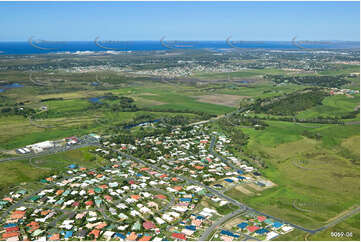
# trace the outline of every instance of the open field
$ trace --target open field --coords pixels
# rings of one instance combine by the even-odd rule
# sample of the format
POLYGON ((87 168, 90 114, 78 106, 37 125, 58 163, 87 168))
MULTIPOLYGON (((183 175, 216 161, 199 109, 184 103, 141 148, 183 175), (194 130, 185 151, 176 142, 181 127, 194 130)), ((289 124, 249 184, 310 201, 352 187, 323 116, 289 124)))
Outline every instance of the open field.
POLYGON ((278 96, 296 91, 305 88, 305 86, 290 84, 275 87, 273 84, 269 83, 255 83, 257 84, 243 85, 226 85, 225 87, 221 88, 215 89, 211 92, 222 94, 237 95, 241 96, 254 97, 259 97, 264 98, 269 97, 278 96))
POLYGON ((0 148, 7 149, 12 149, 18 147, 22 147, 30 144, 47 140, 56 139, 67 137, 74 135, 82 135, 92 132, 90 131, 96 129, 91 123, 88 127, 86 124, 89 124, 91 120, 80 118, 81 119, 71 118, 69 121, 65 118, 59 118, 41 121, 38 123, 41 125, 57 125, 56 127, 47 129, 36 126, 32 124, 29 120, 22 117, 16 116, 10 116, 6 117, 0 117, 0 148))
POLYGON ((238 95, 219 94, 214 94, 212 95, 207 95, 199 96, 197 100, 201 102, 208 103, 224 105, 224 106, 237 107, 239 106, 239 102, 242 98, 246 98, 247 97, 236 96, 238 95))
POLYGON ((319 72, 319 74, 324 75, 336 75, 345 74, 356 73, 360 73, 360 66, 358 65, 353 65, 339 64, 335 64, 333 69, 319 72))
POLYGON ((260 196, 248 196, 234 189, 225 193, 234 198, 241 200, 252 207, 311 229, 322 226, 331 218, 354 205, 359 203, 359 159, 355 158, 360 149, 356 144, 347 148, 356 155, 351 159, 343 149, 347 146, 341 144, 349 143, 359 138, 356 134, 360 131, 358 126, 323 125, 319 128, 308 128, 299 126, 293 123, 281 122, 268 122, 270 126, 261 131, 250 129, 243 129, 250 137, 247 150, 258 155, 262 159, 266 159, 268 168, 263 171, 264 175, 278 185, 262 192, 260 196), (305 131, 321 133, 321 140, 316 140, 303 137, 301 133, 305 131), (297 204, 305 206, 300 209, 297 204), (310 211, 305 213, 302 209, 310 211))
POLYGON ((300 112, 297 116, 297 118, 308 119, 316 118, 320 116, 328 116, 339 117, 347 114, 354 111, 359 107, 360 103, 360 95, 350 96, 340 95, 331 96, 327 97, 323 100, 322 104, 304 111, 300 112))
POLYGON ((0 164, 0 195, 5 193, 13 186, 19 185, 21 183, 27 183, 38 182, 42 178, 64 171, 69 164, 77 164, 80 166, 90 168, 97 167, 104 164, 104 160, 98 156, 90 153, 90 146, 85 148, 59 153, 52 155, 38 157, 31 160, 27 159, 23 160, 2 162, 0 164))

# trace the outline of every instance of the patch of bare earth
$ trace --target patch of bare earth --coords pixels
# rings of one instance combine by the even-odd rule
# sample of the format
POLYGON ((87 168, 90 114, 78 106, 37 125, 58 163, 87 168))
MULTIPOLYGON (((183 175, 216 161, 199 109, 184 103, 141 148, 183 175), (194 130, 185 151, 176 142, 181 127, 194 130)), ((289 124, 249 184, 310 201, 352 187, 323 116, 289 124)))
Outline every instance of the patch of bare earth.
POLYGON ((255 184, 251 183, 250 183, 247 185, 257 191, 262 191, 268 188, 264 187, 261 187, 255 184))
POLYGON ((166 104, 165 102, 158 101, 144 98, 140 97, 134 97, 134 100, 137 102, 139 102, 139 105, 142 106, 146 107, 147 106, 154 106, 166 104))
POLYGON ((241 185, 239 185, 235 187, 235 189, 247 195, 251 195, 254 193, 250 191, 241 185))
POLYGON ((208 95, 198 96, 196 97, 199 102, 201 102, 215 104, 233 107, 238 107, 241 99, 246 98, 248 98, 246 96, 242 96, 226 94, 211 94, 213 95, 208 95))
POLYGON ((224 226, 225 229, 230 230, 236 226, 237 224, 241 224, 240 223, 245 221, 244 219, 240 217, 237 217, 233 219, 226 223, 224 226))

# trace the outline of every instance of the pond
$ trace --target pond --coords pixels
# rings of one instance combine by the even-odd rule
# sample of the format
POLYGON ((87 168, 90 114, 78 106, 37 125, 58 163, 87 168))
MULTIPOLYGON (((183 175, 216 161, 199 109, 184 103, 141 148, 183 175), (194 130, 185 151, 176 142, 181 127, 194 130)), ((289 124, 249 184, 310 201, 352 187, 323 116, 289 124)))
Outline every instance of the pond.
POLYGON ((102 102, 99 100, 103 97, 91 97, 93 98, 88 98, 89 101, 93 103, 97 103, 101 104, 102 102))
POLYGON ((24 87, 23 85, 16 83, 11 83, 13 84, 9 84, 2 86, 0 86, 0 93, 6 91, 8 89, 17 88, 24 87))

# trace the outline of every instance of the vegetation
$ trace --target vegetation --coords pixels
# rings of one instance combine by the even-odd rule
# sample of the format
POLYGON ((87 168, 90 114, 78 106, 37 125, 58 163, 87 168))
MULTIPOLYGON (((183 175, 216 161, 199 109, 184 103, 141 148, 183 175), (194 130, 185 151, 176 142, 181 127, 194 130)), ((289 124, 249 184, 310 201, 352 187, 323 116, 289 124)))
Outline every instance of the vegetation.
POLYGON ((292 115, 300 111, 302 111, 318 105, 322 104, 322 101, 328 94, 321 89, 315 88, 313 89, 306 89, 302 91, 297 92, 286 95, 284 97, 269 99, 257 99, 253 106, 255 113, 263 113, 279 115, 292 115))
POLYGON ((322 87, 336 87, 338 88, 346 84, 352 83, 350 81, 346 79, 347 75, 327 76, 319 76, 315 75, 309 76, 295 76, 273 75, 265 75, 265 78, 274 82, 278 84, 283 83, 292 83, 300 85, 306 85, 322 87))

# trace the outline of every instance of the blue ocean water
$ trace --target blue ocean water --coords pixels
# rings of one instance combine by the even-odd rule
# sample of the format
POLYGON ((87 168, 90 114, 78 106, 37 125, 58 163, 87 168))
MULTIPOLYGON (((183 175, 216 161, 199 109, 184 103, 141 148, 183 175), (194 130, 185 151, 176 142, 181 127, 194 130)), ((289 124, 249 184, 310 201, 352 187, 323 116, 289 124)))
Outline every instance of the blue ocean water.
POLYGON ((95 41, 47 42, 0 42, 0 54, 16 54, 20 55, 25 54, 39 54, 64 52, 91 51, 95 52, 114 51, 141 51, 156 50, 179 49, 208 49, 216 51, 223 51, 232 49, 232 47, 250 49, 272 49, 289 50, 316 49, 338 49, 359 48, 360 44, 359 42, 342 42, 308 43, 304 43, 296 45, 291 41, 236 41, 230 42, 231 45, 225 41, 166 41, 162 42, 158 41, 115 41, 93 42, 95 41))

